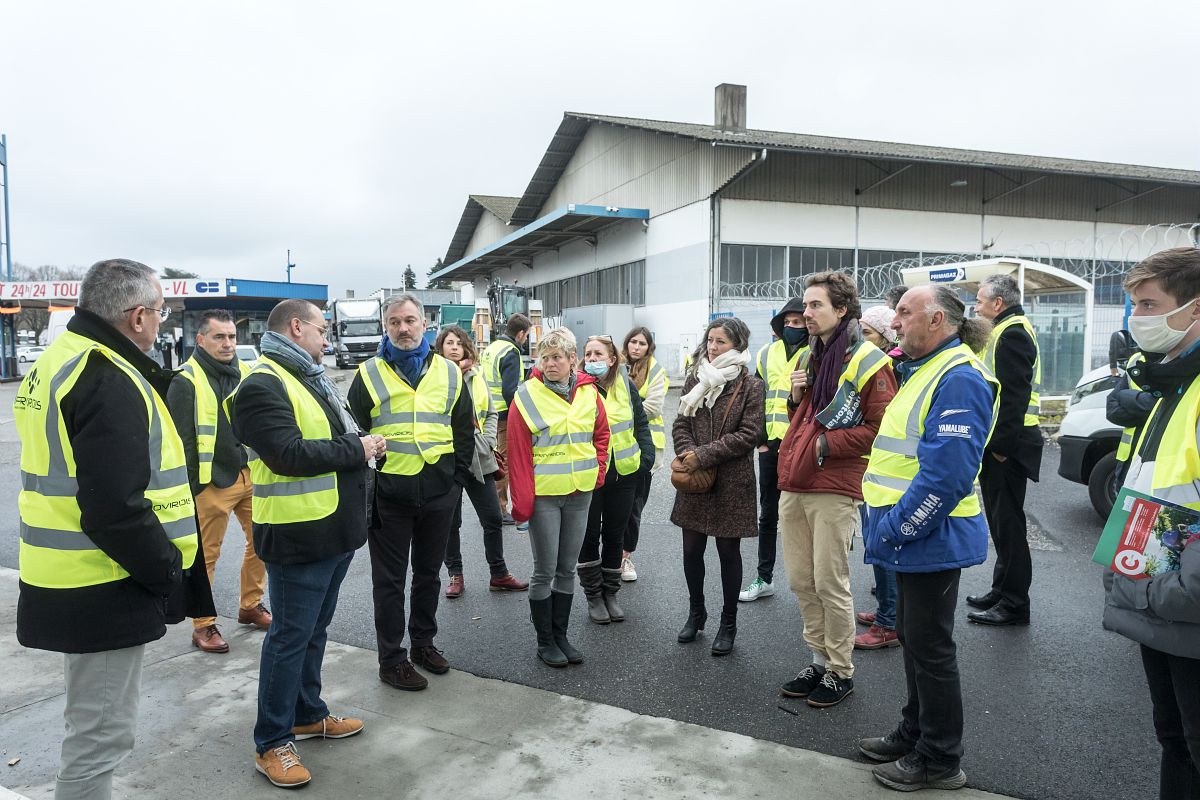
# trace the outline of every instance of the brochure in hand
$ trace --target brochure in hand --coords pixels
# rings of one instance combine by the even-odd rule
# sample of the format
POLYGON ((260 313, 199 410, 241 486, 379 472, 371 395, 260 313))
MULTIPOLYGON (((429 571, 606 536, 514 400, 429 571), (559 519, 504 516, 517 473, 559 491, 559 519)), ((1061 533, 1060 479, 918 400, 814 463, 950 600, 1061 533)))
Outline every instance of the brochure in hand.
POLYGON ((1187 544, 1200 539, 1200 512, 1123 487, 1118 495, 1092 558, 1093 561, 1117 573, 1136 578, 1147 578, 1172 570, 1178 570, 1180 555, 1187 544))

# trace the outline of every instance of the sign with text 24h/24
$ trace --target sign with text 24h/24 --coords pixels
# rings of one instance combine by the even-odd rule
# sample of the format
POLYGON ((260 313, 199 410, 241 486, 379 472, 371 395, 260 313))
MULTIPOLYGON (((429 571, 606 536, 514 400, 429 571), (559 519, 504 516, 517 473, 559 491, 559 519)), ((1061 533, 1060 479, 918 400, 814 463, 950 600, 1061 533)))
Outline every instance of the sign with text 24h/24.
POLYGON ((1124 487, 1117 497, 1091 560, 1118 573, 1134 578, 1146 578, 1179 568, 1179 560, 1184 548, 1200 538, 1200 513, 1124 487))
MULTIPOLYGON (((13 301, 32 300, 56 301, 78 301, 80 281, 74 280, 55 281, 23 282, 0 282, 0 300, 13 301)), ((227 280, 223 278, 200 278, 196 279, 161 279, 165 299, 178 299, 212 297, 226 297, 227 280)))

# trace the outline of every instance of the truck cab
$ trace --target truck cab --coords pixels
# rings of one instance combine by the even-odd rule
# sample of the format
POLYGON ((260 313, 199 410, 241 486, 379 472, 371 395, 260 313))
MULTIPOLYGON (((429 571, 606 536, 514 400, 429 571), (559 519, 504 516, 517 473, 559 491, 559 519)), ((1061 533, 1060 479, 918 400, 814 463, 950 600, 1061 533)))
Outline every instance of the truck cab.
POLYGON ((1111 374, 1109 367, 1105 366, 1086 373, 1078 382, 1070 397, 1067 412, 1061 423, 1058 442, 1061 450, 1058 474, 1063 478, 1087 486, 1091 503, 1101 518, 1107 519, 1120 487, 1116 452, 1123 429, 1108 421, 1106 414, 1106 399, 1120 378, 1111 374))
POLYGON ((329 303, 330 330, 329 338, 334 350, 334 356, 338 368, 345 369, 355 366, 371 357, 377 352, 383 333, 381 301, 377 298, 369 299, 337 299, 329 303))

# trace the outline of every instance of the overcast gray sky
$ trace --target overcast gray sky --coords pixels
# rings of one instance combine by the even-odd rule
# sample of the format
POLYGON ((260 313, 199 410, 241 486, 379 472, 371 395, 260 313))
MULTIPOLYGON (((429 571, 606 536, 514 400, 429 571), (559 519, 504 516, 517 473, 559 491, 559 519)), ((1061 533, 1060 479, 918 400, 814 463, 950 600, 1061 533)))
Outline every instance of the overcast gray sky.
POLYGON ((748 84, 749 127, 1200 169, 1193 14, 1188 3, 945 2, 765 3, 748 2, 508 3, 224 2, 0 2, 0 130, 9 137, 13 259, 26 264, 87 265, 103 257, 121 256, 207 275, 283 279, 286 249, 292 248, 296 281, 329 283, 332 294, 396 284, 410 262, 424 285, 425 272, 445 250, 469 193, 521 195, 564 110, 710 123, 713 87, 722 81, 748 84))

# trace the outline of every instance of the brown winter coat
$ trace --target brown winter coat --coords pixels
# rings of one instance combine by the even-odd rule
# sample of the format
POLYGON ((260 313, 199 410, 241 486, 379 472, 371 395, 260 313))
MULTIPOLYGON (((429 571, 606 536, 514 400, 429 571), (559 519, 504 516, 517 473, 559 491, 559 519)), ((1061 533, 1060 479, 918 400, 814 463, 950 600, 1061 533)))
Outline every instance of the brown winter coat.
MULTIPOLYGON (((714 428, 720 425, 735 390, 736 382, 728 383, 712 408, 701 407, 692 418, 678 414, 672 428, 674 450, 680 457, 692 450, 704 468, 717 468, 716 479, 712 490, 702 494, 677 494, 670 521, 682 528, 718 537, 741 538, 757 536, 757 487, 753 463, 753 455, 763 423, 765 400, 764 381, 743 370, 740 380, 743 384, 723 427, 714 434, 714 428)), ((689 376, 681 389, 684 395, 698 383, 694 376, 689 376)))

